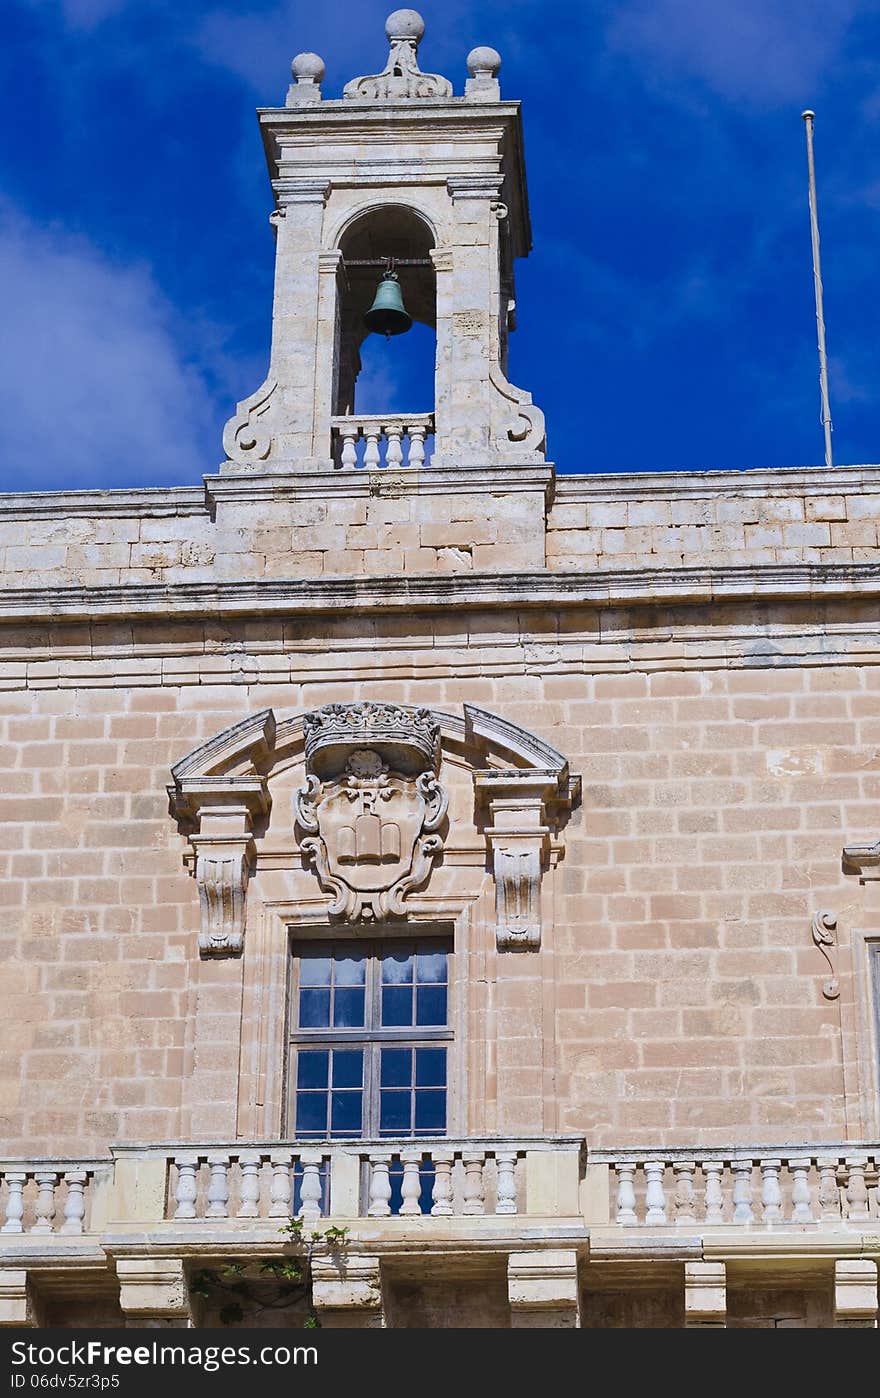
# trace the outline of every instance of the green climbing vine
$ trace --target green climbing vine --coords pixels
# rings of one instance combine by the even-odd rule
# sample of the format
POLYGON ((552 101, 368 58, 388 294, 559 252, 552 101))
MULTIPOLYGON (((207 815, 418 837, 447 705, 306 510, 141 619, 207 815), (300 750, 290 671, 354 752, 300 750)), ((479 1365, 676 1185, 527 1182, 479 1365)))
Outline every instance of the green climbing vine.
POLYGON ((347 1243, 348 1228, 332 1225, 322 1231, 314 1231, 306 1238, 303 1218, 291 1218, 279 1230, 297 1250, 294 1256, 265 1258, 249 1262, 229 1261, 216 1267, 202 1269, 192 1277, 191 1291, 209 1305, 217 1307, 219 1321, 223 1326, 240 1324, 266 1311, 286 1308, 302 1303, 308 1306, 303 1328, 317 1328, 319 1324, 311 1299, 311 1261, 315 1246, 319 1243, 334 1252, 341 1252, 347 1243), (251 1275, 255 1267, 258 1275, 251 1275))

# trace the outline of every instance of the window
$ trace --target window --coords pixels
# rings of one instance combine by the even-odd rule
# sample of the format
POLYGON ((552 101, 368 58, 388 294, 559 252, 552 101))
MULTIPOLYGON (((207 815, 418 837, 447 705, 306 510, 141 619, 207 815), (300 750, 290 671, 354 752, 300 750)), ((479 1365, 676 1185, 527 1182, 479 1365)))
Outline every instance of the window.
POLYGON ((291 965, 291 1022, 289 1062, 288 1129, 296 1139, 409 1138, 444 1135, 447 1128, 448 977, 449 945, 436 938, 407 942, 312 943, 295 949, 291 965))

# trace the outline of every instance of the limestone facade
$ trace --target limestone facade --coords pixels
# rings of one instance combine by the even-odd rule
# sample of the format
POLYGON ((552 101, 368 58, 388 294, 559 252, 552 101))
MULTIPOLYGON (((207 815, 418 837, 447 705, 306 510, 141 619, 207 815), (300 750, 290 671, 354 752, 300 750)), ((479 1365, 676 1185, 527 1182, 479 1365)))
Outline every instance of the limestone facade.
POLYGON ((880 647, 880 467, 668 474, 560 474, 547 459, 541 411, 505 375, 515 259, 529 250, 519 104, 501 99, 495 51, 473 51, 464 97, 418 66, 419 16, 401 10, 388 20, 389 64, 325 100, 321 59, 299 56, 286 106, 260 112, 276 203, 277 271, 271 368, 265 384, 240 403, 224 435, 225 459, 198 487, 0 496, 0 927, 4 1012, 0 1026, 0 1323, 200 1323, 192 1269, 220 1259, 282 1255, 278 1222, 294 1213, 349 1229, 345 1261, 318 1247, 313 1300, 323 1325, 703 1326, 876 1325, 880 1221, 880 647), (421 937, 448 954, 444 1129, 303 1139, 294 1119, 295 981, 304 954, 411 945, 421 937), (438 333, 433 411, 358 419, 354 406, 366 271, 360 221, 372 219, 401 261, 413 243, 412 306, 438 333))

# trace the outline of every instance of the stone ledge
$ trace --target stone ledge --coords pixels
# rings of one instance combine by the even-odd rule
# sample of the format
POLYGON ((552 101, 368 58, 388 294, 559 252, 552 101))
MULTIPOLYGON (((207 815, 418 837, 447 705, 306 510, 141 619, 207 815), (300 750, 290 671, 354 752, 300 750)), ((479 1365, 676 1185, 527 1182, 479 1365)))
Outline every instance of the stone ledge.
POLYGON ((468 608, 534 608, 664 602, 700 604, 748 599, 819 600, 880 595, 880 564, 773 564, 737 567, 548 572, 424 574, 358 579, 344 576, 319 579, 252 580, 224 583, 128 584, 94 587, 0 588, 4 621, 68 618, 198 618, 239 615, 393 612, 468 608))
POLYGON ((765 497, 769 494, 792 495, 815 494, 825 496, 864 490, 880 491, 880 464, 831 467, 791 467, 730 470, 633 472, 581 475, 568 475, 556 472, 556 504, 595 503, 632 499, 648 501, 687 497, 714 498, 717 494, 765 497))

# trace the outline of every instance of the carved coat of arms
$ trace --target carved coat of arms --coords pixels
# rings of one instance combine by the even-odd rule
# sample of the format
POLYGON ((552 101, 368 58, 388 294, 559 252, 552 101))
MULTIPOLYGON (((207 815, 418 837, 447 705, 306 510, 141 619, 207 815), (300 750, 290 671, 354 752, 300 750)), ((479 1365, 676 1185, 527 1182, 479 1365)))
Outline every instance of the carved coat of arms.
POLYGON ((301 844, 323 888, 334 895, 328 912, 349 921, 383 920, 404 914, 405 895, 425 882, 444 843, 439 831, 446 815, 447 797, 438 780, 439 732, 429 711, 388 704, 361 703, 353 705, 329 704, 304 716, 307 783, 295 795, 295 818, 306 834, 301 844))

